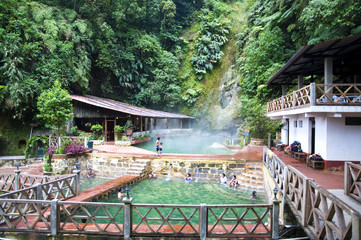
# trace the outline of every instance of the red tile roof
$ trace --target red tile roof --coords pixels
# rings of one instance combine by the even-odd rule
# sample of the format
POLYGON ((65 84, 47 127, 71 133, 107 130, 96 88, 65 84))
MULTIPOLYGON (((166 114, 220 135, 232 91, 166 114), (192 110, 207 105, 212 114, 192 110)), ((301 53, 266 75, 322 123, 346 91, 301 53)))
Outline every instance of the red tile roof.
POLYGON ((115 111, 125 113, 132 115, 139 116, 159 118, 174 118, 191 119, 195 118, 185 115, 166 112, 155 110, 143 108, 131 105, 113 100, 87 95, 88 96, 70 95, 73 100, 77 101, 94 106, 115 111))

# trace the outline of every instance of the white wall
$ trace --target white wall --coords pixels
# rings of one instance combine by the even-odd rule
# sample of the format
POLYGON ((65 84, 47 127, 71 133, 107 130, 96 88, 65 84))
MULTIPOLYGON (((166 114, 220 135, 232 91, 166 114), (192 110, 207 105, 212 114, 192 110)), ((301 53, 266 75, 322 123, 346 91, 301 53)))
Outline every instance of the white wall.
POLYGON ((309 118, 307 118, 299 116, 289 117, 289 144, 293 144, 292 143, 297 140, 301 143, 302 150, 305 152, 310 153, 311 149, 309 148, 311 147, 310 142, 311 139, 310 134, 310 123, 309 118), (297 121, 297 127, 295 127, 295 121, 297 121), (302 121, 302 126, 301 128, 300 121, 302 121))
POLYGON ((315 153, 321 155, 324 159, 326 155, 326 151, 327 127, 327 122, 325 117, 315 117, 315 153))
POLYGON ((327 150, 324 155, 326 160, 330 161, 334 160, 335 161, 361 161, 361 126, 353 126, 345 125, 345 116, 341 118, 327 118, 327 150))

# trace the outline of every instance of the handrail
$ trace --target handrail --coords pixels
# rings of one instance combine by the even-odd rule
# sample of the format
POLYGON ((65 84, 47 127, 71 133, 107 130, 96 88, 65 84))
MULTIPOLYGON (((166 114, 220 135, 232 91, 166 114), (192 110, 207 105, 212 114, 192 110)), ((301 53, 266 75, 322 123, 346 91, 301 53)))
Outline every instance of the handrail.
POLYGON ((344 193, 349 196, 360 202, 361 202, 361 164, 355 164, 350 162, 346 162, 345 165, 345 172, 344 193))
POLYGON ((300 89, 296 90, 291 93, 273 100, 273 101, 267 103, 267 113, 270 113, 285 110, 293 109, 301 107, 317 105, 350 105, 352 106, 357 105, 361 105, 361 84, 317 84, 311 83, 311 84, 300 89))
MULTIPOLYGON (((302 226, 307 229, 314 239, 335 239, 335 236, 340 239, 355 239, 358 237, 352 235, 358 232, 351 229, 360 227, 361 217, 357 211, 342 201, 327 190, 319 185, 291 166, 286 166, 282 174, 284 181, 282 187, 286 187, 280 191, 283 196, 302 226)), ((263 159, 264 163, 269 170, 274 179, 275 183, 280 187, 279 183, 276 179, 281 178, 281 173, 277 172, 275 167, 275 161, 281 161, 274 153, 271 159, 267 146, 263 150, 263 159)), ((360 177, 355 179, 360 182, 360 177)), ((359 170, 361 169, 358 165, 356 165, 359 170)))

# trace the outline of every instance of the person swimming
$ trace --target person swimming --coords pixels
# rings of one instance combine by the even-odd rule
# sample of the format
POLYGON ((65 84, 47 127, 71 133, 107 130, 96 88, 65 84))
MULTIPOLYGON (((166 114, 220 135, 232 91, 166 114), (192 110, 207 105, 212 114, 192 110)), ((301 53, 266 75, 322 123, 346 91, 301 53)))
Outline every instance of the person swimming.
POLYGON ((191 181, 192 179, 191 174, 188 173, 185 178, 186 181, 191 181))
POLYGON ((231 186, 235 187, 235 188, 239 186, 238 180, 236 176, 237 175, 233 175, 233 177, 229 184, 229 186, 231 186))
POLYGON ((256 200, 257 192, 255 191, 253 191, 250 197, 250 199, 255 200, 256 200))
POLYGON ((121 188, 119 188, 118 193, 117 195, 118 199, 122 199, 124 195, 123 193, 123 189, 121 188))
POLYGON ((227 180, 228 180, 225 174, 226 173, 222 173, 220 180, 220 183, 223 184, 227 184, 227 180))

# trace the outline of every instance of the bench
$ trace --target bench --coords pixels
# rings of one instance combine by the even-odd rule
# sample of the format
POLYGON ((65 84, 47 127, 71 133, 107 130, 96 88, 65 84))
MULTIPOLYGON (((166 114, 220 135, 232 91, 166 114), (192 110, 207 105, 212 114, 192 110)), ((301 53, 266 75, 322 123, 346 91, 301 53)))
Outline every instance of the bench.
POLYGON ((307 166, 310 167, 315 170, 318 169, 319 169, 323 170, 324 168, 324 161, 322 160, 323 161, 317 160, 312 160, 308 158, 307 159, 307 166))
POLYGON ((292 152, 292 157, 293 157, 300 161, 306 161, 307 157, 307 154, 302 152, 292 152))

